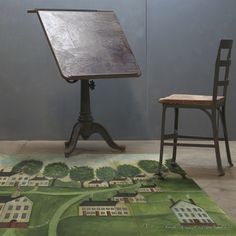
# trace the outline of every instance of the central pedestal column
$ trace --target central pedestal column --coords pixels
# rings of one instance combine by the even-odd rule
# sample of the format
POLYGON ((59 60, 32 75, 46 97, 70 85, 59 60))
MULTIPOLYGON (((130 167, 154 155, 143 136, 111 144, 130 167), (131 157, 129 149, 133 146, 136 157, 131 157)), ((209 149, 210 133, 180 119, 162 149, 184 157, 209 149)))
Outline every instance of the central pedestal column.
POLYGON ((114 142, 109 134, 103 126, 97 123, 93 122, 93 118, 91 114, 90 105, 90 89, 94 89, 95 85, 93 81, 85 80, 81 80, 81 89, 80 110, 80 114, 78 120, 74 126, 70 137, 69 141, 65 142, 65 157, 69 157, 74 150, 78 141, 80 135, 85 140, 89 138, 92 134, 97 133, 101 135, 102 137, 107 143, 111 148, 121 151, 125 151, 125 146, 120 146, 118 145, 114 142))

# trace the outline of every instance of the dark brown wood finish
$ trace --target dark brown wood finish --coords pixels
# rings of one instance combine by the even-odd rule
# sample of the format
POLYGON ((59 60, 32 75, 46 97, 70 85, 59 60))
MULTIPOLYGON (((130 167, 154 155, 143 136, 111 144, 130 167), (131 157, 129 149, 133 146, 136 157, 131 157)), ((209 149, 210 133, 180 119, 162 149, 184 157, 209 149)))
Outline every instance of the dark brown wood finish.
POLYGON ((61 74, 63 78, 69 80, 109 78, 138 77, 141 73, 134 56, 129 46, 125 36, 114 12, 112 11, 89 11, 45 10, 38 10, 37 12, 52 50, 61 74))

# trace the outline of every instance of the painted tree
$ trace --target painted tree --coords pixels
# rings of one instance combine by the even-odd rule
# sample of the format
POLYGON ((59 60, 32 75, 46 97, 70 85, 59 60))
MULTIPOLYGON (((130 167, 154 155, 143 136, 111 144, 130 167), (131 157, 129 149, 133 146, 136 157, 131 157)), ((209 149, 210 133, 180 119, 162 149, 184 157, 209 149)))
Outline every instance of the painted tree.
POLYGON ((122 165, 121 165, 117 167, 117 171, 119 176, 128 177, 133 177, 141 173, 140 169, 134 166, 126 164, 122 165))
POLYGON ((70 169, 70 177, 71 179, 76 181, 80 181, 82 189, 84 186, 84 182, 90 180, 94 179, 94 172, 93 168, 91 168, 87 166, 83 166, 79 167, 75 166, 70 169))
MULTIPOLYGON (((149 173, 157 173, 159 169, 159 162, 158 162, 154 160, 142 160, 138 162, 138 166, 145 171, 149 173)), ((161 170, 161 171, 166 172, 168 170, 163 164, 161 170)))
POLYGON ((43 174, 48 177, 49 177, 53 178, 52 185, 53 186, 55 185, 55 181, 60 178, 66 177, 67 176, 69 172, 69 168, 66 164, 61 162, 56 162, 58 163, 51 163, 46 166, 45 166, 43 174))
POLYGON ((181 175, 183 177, 181 178, 186 178, 186 173, 176 162, 172 162, 172 161, 173 160, 169 159, 165 161, 165 164, 168 168, 170 172, 181 175))
POLYGON ((96 176, 101 180, 107 181, 109 185, 110 187, 110 185, 109 181, 113 179, 113 178, 117 176, 117 171, 114 169, 110 167, 102 167, 97 169, 96 170, 96 176))
POLYGON ((38 173, 42 168, 43 164, 43 162, 38 160, 24 160, 18 163, 12 168, 12 172, 15 173, 23 172, 24 173, 30 175, 34 175, 38 173))

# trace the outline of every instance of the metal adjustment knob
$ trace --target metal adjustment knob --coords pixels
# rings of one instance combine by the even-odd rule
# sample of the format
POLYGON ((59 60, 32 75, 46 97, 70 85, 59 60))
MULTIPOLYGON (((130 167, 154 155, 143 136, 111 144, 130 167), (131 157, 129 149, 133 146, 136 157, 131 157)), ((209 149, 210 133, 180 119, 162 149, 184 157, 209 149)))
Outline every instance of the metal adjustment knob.
POLYGON ((96 89, 95 88, 95 83, 92 79, 90 82, 89 80, 89 88, 92 90, 96 89))

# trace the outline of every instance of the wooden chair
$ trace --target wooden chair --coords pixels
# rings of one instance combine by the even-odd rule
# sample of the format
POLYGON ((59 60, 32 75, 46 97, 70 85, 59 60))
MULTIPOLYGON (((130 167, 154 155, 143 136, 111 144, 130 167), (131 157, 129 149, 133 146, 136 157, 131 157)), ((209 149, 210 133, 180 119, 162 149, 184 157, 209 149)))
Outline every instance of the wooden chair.
POLYGON ((228 134, 227 130, 225 109, 226 103, 227 93, 227 89, 229 82, 229 70, 231 63, 231 52, 233 41, 231 40, 221 40, 219 47, 215 65, 215 69, 213 89, 213 96, 198 95, 180 94, 174 94, 170 96, 160 99, 159 101, 162 105, 162 124, 161 131, 160 154, 159 161, 160 163, 158 172, 161 176, 161 169, 163 161, 163 153, 164 145, 173 146, 172 161, 173 166, 176 161, 176 156, 177 146, 209 147, 214 147, 215 149, 216 158, 219 175, 221 176, 225 175, 222 166, 219 145, 219 140, 224 140, 225 142, 227 157, 230 166, 233 166, 230 151, 228 139, 228 134), (179 109, 181 108, 199 109, 207 114, 211 121, 213 133, 213 137, 202 137, 194 136, 178 135, 178 123, 179 109), (174 108, 174 134, 165 134, 165 126, 166 112, 167 108, 174 108), (189 139, 209 140, 213 140, 215 144, 200 144, 182 143, 178 143, 178 138, 184 139, 191 138, 189 139), (218 138, 219 130, 219 124, 217 121, 217 115, 219 115, 221 119, 224 134, 224 138, 218 138), (219 87, 223 87, 223 91, 221 95, 219 93, 219 87), (173 143, 164 142, 168 139, 173 139, 173 143), (222 58, 222 55, 226 53, 226 58, 222 58), (223 72, 223 78, 220 78, 222 74, 221 71, 223 72))

